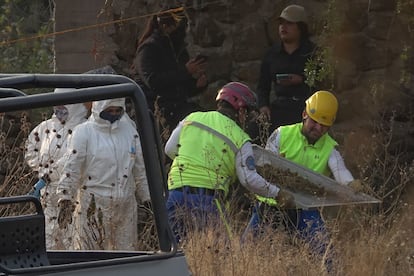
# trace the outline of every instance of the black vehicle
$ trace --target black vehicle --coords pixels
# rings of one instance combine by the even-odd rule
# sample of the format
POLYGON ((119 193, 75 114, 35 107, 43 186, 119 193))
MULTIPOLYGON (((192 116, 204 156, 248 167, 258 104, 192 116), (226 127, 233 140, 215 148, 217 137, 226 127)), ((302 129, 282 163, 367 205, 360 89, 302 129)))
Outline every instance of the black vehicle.
POLYGON ((38 199, 32 196, 21 196, 0 198, 0 206, 27 203, 34 205, 36 211, 32 214, 14 216, 0 217, 0 275, 151 275, 191 275, 184 253, 178 248, 168 223, 165 201, 167 190, 162 150, 157 128, 152 115, 149 110, 142 90, 135 82, 125 76, 102 74, 0 74, 0 113, 7 112, 60 105, 123 97, 130 98, 135 112, 135 120, 140 137, 151 198, 158 241, 159 249, 152 251, 60 251, 45 250, 45 222, 42 207, 38 199), (76 91, 61 93, 45 93, 33 95, 25 95, 24 90, 30 88, 77 88, 76 91))

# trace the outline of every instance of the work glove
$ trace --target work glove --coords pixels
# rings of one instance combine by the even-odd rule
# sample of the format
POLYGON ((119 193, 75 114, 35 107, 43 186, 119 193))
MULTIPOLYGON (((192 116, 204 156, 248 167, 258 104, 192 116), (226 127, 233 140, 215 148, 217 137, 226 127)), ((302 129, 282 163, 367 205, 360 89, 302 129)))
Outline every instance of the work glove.
POLYGON ((44 179, 42 178, 41 177, 35 185, 34 185, 32 189, 28 194, 29 195, 36 196, 34 197, 40 198, 41 194, 41 189, 43 189, 46 185, 46 183, 44 179))
POLYGON ((280 208, 287 208, 285 209, 292 208, 296 208, 295 200, 292 194, 284 189, 280 189, 275 199, 276 199, 277 203, 280 208))
POLYGON ((153 218, 152 206, 150 201, 146 201, 141 204, 138 204, 138 218, 137 225, 139 236, 142 237, 148 236, 154 228, 155 224, 154 225, 155 222, 153 218))
POLYGON ((141 222, 147 222, 151 220, 153 216, 152 215, 152 206, 151 201, 146 201, 141 204, 138 205, 138 220, 141 222))
POLYGON ((367 189, 366 185, 359 179, 354 179, 354 180, 348 183, 348 187, 350 187, 354 192, 358 193, 366 191, 367 189))
POLYGON ((66 229, 68 225, 72 223, 72 214, 75 208, 75 207, 70 200, 63 200, 59 202, 59 206, 58 223, 60 229, 66 229))

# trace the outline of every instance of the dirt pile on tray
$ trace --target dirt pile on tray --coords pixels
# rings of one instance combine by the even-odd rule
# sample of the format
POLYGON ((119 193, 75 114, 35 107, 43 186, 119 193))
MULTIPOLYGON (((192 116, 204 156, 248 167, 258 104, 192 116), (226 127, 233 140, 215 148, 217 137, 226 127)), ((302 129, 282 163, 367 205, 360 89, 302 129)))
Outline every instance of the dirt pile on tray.
POLYGON ((267 164, 261 166, 257 166, 258 173, 268 181, 277 185, 283 188, 287 188, 294 193, 304 193, 319 197, 323 197, 327 195, 327 191, 322 187, 317 186, 299 175, 288 170, 283 170, 267 164))

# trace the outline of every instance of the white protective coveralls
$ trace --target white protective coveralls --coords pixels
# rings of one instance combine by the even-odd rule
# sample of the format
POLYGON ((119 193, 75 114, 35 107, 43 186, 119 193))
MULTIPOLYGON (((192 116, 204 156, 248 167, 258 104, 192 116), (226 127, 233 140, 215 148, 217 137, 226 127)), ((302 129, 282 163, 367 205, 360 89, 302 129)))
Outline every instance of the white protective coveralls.
MULTIPOLYGON (((47 175, 50 180, 41 191, 42 195, 41 200, 45 216, 46 245, 48 249, 67 249, 70 243, 68 239, 72 237, 68 228, 62 232, 59 228, 57 221, 58 211, 58 198, 56 191, 61 172, 63 165, 60 160, 66 151, 67 145, 75 126, 86 121, 88 111, 84 104, 78 104, 64 105, 68 111, 68 117, 63 123, 53 114, 51 118, 42 122, 33 129, 29 135, 26 142, 26 148, 25 159, 27 163, 33 170, 38 172, 39 179, 47 175)), ((73 89, 61 89, 57 88, 54 93, 73 91, 73 89)))
POLYGON ((78 126, 74 132, 65 157, 66 161, 63 173, 59 183, 58 192, 60 200, 71 200, 76 206, 73 216, 73 226, 75 230, 73 249, 90 250, 94 249, 103 250, 136 250, 138 238, 137 227, 137 205, 136 194, 141 202, 149 201, 150 199, 140 140, 139 136, 128 115, 124 114, 121 119, 111 123, 107 120, 102 119, 99 115, 103 110, 110 106, 121 106, 125 111, 125 99, 111 99, 94 102, 92 106, 92 114, 88 121, 78 126))

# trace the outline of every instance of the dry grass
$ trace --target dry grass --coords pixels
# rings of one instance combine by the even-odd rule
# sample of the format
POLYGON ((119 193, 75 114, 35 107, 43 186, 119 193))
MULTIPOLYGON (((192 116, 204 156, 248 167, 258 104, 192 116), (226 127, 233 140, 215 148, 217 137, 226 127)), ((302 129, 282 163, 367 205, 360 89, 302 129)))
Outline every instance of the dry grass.
POLYGON ((414 234, 412 230, 414 225, 409 212, 399 217, 388 227, 384 222, 384 217, 379 214, 372 214, 372 210, 368 209, 350 207, 342 209, 336 218, 326 220, 331 234, 331 241, 334 251, 333 263, 334 271, 328 274, 325 267, 323 258, 312 253, 304 242, 293 238, 283 231, 269 230, 260 238, 250 239, 241 244, 239 238, 244 229, 233 227, 234 232, 230 240, 226 233, 226 229, 217 223, 202 232, 192 232, 182 245, 187 257, 193 275, 336 275, 411 275, 414 271, 414 234))
POLYGON ((378 131, 381 138, 375 148, 376 155, 374 159, 366 160, 366 164, 360 168, 359 175, 367 185, 366 192, 384 201, 378 206, 345 206, 341 208, 328 208, 321 211, 324 216, 330 236, 330 243, 333 249, 333 271, 328 273, 324 264, 324 259, 312 253, 307 244, 290 236, 282 231, 270 230, 259 238, 247 240, 241 245, 239 239, 248 221, 248 215, 245 208, 248 204, 239 201, 232 205, 230 218, 233 234, 229 239, 225 229, 218 222, 203 232, 192 232, 182 246, 194 275, 353 275, 414 275, 414 219, 411 215, 414 211, 414 189, 410 189, 414 178, 413 170, 414 166, 401 161, 401 152, 391 151, 392 128, 385 129, 379 125, 378 131))
MULTIPOLYGON (((31 124, 28 120, 28 112, 19 112, 21 113, 3 114, 5 113, 0 114, 0 145, 1 149, 0 156, 0 178, 2 182, 0 186, 0 197, 25 194, 30 190, 31 186, 35 181, 36 176, 26 165, 24 161, 24 151, 25 149, 24 142, 30 131, 31 124)), ((5 205, 0 207, 0 215, 7 215, 17 213, 24 213, 33 209, 29 204, 23 206, 20 204, 15 204, 17 205, 9 206, 5 205)))
MULTIPOLYGON (((397 154, 388 154, 386 140, 375 162, 368 163, 365 168, 361 168, 361 174, 372 189, 370 193, 384 200, 384 204, 375 208, 350 207, 337 210, 323 210, 331 237, 331 242, 335 251, 334 264, 335 272, 329 275, 412 275, 414 271, 414 221, 412 217, 414 201, 410 197, 412 193, 408 188, 413 178, 413 169, 411 164, 400 164, 397 154)), ((294 240, 283 231, 270 230, 259 238, 247 240, 240 245, 240 237, 249 219, 249 207, 252 201, 251 195, 247 196, 244 190, 233 191, 234 196, 230 205, 230 223, 232 234, 230 238, 225 227, 220 222, 202 232, 191 232, 182 245, 193 275, 327 275, 323 260, 310 252, 307 245, 298 240, 294 240)), ((24 139, 31 128, 23 114, 20 122, 24 127, 19 129, 18 133, 13 133, 14 122, 4 122, 6 117, 2 116, 0 139, 2 148, 0 159, 3 175, 3 183, 0 187, 0 196, 6 196, 24 194, 28 192, 35 176, 28 170, 22 159, 24 139)), ((147 219, 148 214, 151 215, 151 210, 146 210, 143 218, 144 222, 140 224, 140 238, 143 249, 156 249, 156 239, 153 221, 147 219)), ((1 214, 9 213, 18 211, 2 208, 1 214)))
POLYGON ((293 246, 288 236, 282 232, 274 232, 264 236, 259 239, 247 241, 241 244, 238 238, 242 232, 237 231, 233 233, 235 238, 228 240, 224 233, 225 229, 217 229, 217 227, 211 227, 203 233, 193 233, 183 245, 191 270, 194 275, 300 275, 302 267, 310 268, 311 275, 317 275, 320 270, 319 265, 312 265, 315 261, 306 249, 306 246, 293 246))

